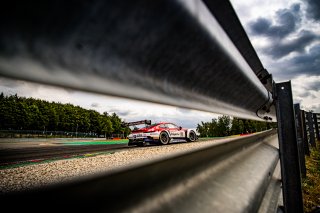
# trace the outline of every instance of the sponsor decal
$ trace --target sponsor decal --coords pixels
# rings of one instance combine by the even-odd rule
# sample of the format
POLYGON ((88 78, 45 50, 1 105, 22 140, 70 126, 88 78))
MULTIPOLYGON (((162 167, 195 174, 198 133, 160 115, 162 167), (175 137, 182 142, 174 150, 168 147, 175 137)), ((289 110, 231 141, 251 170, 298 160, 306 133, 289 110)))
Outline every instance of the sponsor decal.
POLYGON ((170 135, 175 136, 179 136, 180 135, 179 132, 170 132, 170 135))

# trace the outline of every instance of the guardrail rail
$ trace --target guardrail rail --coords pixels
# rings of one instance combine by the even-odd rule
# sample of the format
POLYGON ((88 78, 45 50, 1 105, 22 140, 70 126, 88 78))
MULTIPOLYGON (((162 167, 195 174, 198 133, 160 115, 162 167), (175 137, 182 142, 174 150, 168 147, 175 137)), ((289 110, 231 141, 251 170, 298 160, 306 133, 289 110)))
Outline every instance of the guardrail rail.
MULTIPOLYGON (((19 80, 23 80, 110 95, 229 115, 248 119, 278 121, 278 134, 273 130, 264 132, 204 149, 119 171, 81 179, 55 186, 16 193, 0 195, 3 208, 9 208, 13 211, 27 210, 39 212, 50 210, 59 211, 148 212, 274 212, 282 210, 286 212, 303 212, 302 204, 300 168, 304 156, 301 151, 307 152, 309 143, 315 135, 319 136, 319 131, 306 135, 311 126, 312 114, 305 122, 304 111, 294 114, 290 82, 276 83, 272 80, 272 75, 264 68, 229 1, 219 0, 214 1, 204 0, 145 0, 131 1, 127 0, 59 1, 36 1, 34 5, 28 1, 9 1, 2 9, 0 27, 2 31, 0 35, 0 76, 19 80), (296 118, 301 121, 299 135, 296 131, 296 118), (296 138, 300 139, 299 153, 296 138), (12 201, 18 205, 11 206, 12 201)), ((314 115, 313 120, 320 118, 314 115)))

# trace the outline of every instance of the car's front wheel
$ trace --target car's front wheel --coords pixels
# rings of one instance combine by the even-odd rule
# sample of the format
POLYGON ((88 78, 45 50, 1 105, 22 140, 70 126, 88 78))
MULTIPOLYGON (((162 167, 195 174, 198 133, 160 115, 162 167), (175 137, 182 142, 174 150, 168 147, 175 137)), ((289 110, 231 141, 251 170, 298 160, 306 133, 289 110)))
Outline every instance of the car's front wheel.
POLYGON ((187 140, 189 142, 191 142, 196 141, 197 137, 196 133, 194 131, 190 131, 189 136, 187 140))
POLYGON ((166 131, 162 131, 164 132, 161 132, 159 136, 159 141, 162 142, 160 143, 164 145, 169 143, 170 142, 170 138, 168 133, 166 131))

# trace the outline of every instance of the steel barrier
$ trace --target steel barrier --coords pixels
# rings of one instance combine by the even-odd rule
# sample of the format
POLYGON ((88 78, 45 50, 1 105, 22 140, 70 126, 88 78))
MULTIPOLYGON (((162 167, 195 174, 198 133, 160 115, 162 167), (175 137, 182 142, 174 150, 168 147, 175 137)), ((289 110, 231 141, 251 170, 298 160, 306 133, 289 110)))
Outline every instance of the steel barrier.
MULTIPOLYGON (((227 34, 210 11, 202 1, 174 0, 155 0, 151 3, 147 0, 132 1, 128 0, 97 0, 89 2, 85 1, 39 1, 36 8, 26 2, 14 1, 7 2, 5 10, 0 13, 2 32, 0 36, 0 68, 2 76, 100 93, 213 112, 247 118, 260 120, 266 116, 275 121, 275 112, 272 106, 272 96, 260 81, 238 49, 241 42, 234 44, 227 34)), ((231 13, 226 16, 237 16, 228 1, 225 9, 231 13)), ((239 22, 234 22, 234 33, 243 30, 239 22)), ((247 52, 254 51, 251 46, 247 52)))
POLYGON ((314 113, 313 115, 313 119, 315 120, 313 120, 315 128, 316 139, 319 141, 320 141, 320 113, 314 113))
MULTIPOLYGON (((272 130, 219 145, 123 170, 98 176, 82 178, 77 181, 41 189, 0 195, 3 209, 37 211, 76 211, 145 212, 274 212, 282 210, 288 212, 303 212, 302 203, 299 163, 304 156, 298 154, 297 139, 290 82, 274 84, 272 77, 262 65, 229 1, 189 0, 145 0, 131 1, 127 0, 59 1, 19 1, 11 0, 2 6, 0 27, 2 31, 0 35, 0 76, 134 99, 235 116, 249 119, 278 121, 279 150, 276 145, 277 140, 272 130), (14 201, 18 205, 8 206, 14 201)), ((300 136, 306 148, 308 144, 306 124, 302 111, 300 136)), ((308 119, 309 130, 312 124, 308 119)))

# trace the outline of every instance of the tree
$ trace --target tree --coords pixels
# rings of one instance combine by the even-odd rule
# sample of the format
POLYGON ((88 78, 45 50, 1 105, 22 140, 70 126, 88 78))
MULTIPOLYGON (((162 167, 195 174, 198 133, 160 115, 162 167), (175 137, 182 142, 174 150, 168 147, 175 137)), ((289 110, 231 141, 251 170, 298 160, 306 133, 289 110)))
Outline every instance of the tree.
POLYGON ((207 133, 209 137, 213 137, 217 135, 218 127, 218 123, 217 119, 212 119, 211 124, 210 122, 207 124, 208 128, 208 133, 207 133))
POLYGON ((276 126, 276 123, 271 123, 263 121, 256 121, 238 118, 234 117, 232 119, 228 116, 223 115, 223 116, 218 117, 218 119, 214 119, 213 118, 211 122, 205 122, 201 121, 201 123, 197 125, 197 130, 200 134, 200 137, 206 137, 227 136, 233 134, 233 135, 245 133, 251 133, 264 130, 269 129, 276 126))
POLYGON ((198 124, 197 129, 197 130, 200 134, 200 137, 209 137, 209 123, 205 122, 205 123, 201 121, 201 124, 198 124))
POLYGON ((117 134, 122 134, 124 130, 124 129, 121 124, 122 122, 122 121, 119 116, 115 113, 113 113, 110 118, 113 125, 114 133, 117 134))
POLYGON ((241 119, 237 118, 233 118, 232 120, 231 129, 231 134, 234 135, 240 134, 243 133, 244 128, 243 127, 243 121, 241 119))
POLYGON ((31 98, 18 97, 17 95, 5 96, 2 92, 0 95, 0 129, 5 130, 5 129, 20 130, 44 130, 51 131, 92 132, 95 134, 103 134, 111 136, 112 132, 127 135, 131 132, 129 128, 124 128, 121 126, 122 120, 115 112, 110 116, 106 111, 102 114, 94 110, 89 110, 70 104, 63 104, 54 102, 50 102, 31 98))
POLYGON ((230 135, 231 120, 229 116, 226 116, 224 115, 218 118, 217 129, 217 136, 226 136, 230 135))
POLYGON ((112 123, 110 118, 107 112, 104 112, 102 116, 102 123, 101 121, 102 128, 102 132, 104 132, 106 138, 107 137, 111 137, 112 132, 114 131, 113 127, 113 123, 112 123))

